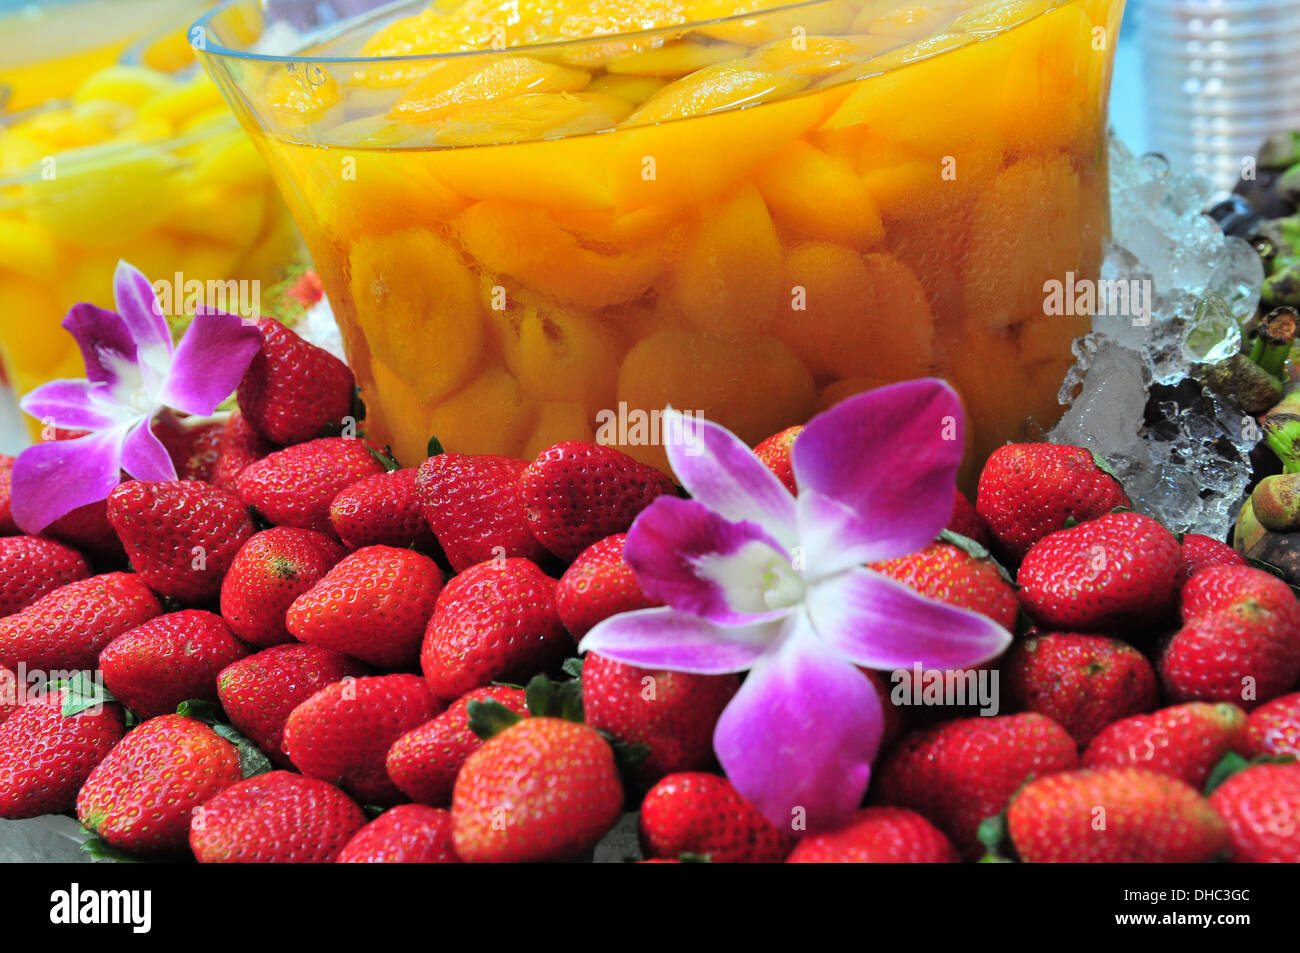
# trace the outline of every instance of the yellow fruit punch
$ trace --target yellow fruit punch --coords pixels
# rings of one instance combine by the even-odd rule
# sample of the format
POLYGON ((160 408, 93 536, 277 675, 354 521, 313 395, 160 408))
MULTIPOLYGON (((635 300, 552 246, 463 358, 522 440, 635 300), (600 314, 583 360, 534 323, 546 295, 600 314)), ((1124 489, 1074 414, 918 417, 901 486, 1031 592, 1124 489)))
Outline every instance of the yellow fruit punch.
POLYGON ((172 297, 172 313, 183 313, 196 285, 203 285, 203 303, 236 311, 261 295, 225 287, 236 280, 269 288, 298 251, 300 238, 263 161, 235 121, 211 80, 202 71, 187 79, 143 66, 113 65, 87 76, 69 99, 0 119, 0 352, 10 384, 20 395, 51 379, 83 376, 82 361, 74 340, 59 328, 66 311, 80 301, 112 308, 112 276, 119 258, 131 262, 153 280, 183 281, 172 297), (208 282, 221 282, 222 301, 210 299, 208 282))
POLYGON ((668 404, 718 420, 752 444, 863 388, 922 375, 945 376, 965 397, 974 453, 1021 435, 1028 417, 1049 425, 1059 413, 1056 394, 1088 315, 1045 315, 1044 281, 1096 277, 1107 224, 1105 122, 1111 55, 1123 4, 1117 0, 937 0, 928 4, 842 0, 785 5, 755 0, 467 0, 335 30, 288 62, 266 63, 210 50, 200 57, 244 115, 301 225, 337 314, 375 435, 406 462, 421 460, 431 434, 449 450, 530 456, 560 439, 601 439, 662 467, 666 460, 646 422, 668 404))

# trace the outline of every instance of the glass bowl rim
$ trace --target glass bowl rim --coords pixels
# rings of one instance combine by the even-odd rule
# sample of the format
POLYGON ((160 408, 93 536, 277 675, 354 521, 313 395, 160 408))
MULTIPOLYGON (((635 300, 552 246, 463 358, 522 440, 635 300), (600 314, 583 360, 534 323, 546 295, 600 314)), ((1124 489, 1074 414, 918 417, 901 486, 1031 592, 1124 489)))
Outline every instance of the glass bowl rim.
MULTIPOLYGON (((500 49, 480 49, 378 56, 324 56, 266 53, 235 49, 213 42, 208 24, 228 9, 249 0, 223 0, 192 22, 186 33, 199 58, 206 54, 223 59, 272 64, 329 65, 335 66, 386 63, 418 63, 464 57, 523 55, 534 52, 553 52, 595 43, 632 39, 645 39, 716 25, 776 15, 803 8, 853 3, 855 0, 793 0, 774 6, 716 17, 647 29, 511 46, 500 49), (203 37, 201 46, 194 43, 195 30, 203 37)), ((417 0, 399 0, 338 21, 330 29, 339 29, 353 20, 359 20, 386 7, 415 6, 417 0)))

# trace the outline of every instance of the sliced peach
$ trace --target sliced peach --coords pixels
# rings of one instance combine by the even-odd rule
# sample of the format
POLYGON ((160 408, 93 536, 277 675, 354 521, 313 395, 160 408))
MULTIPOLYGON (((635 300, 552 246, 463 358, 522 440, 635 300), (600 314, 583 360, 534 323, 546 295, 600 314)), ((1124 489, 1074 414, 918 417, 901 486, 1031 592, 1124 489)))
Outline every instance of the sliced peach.
POLYGON ((265 190, 258 188, 232 189, 215 185, 194 184, 181 190, 166 222, 166 227, 173 233, 215 241, 228 246, 245 247, 256 239, 264 226, 269 197, 265 190))
POLYGON ((1023 22, 1047 10, 1055 5, 1055 0, 990 0, 971 9, 955 18, 949 25, 950 30, 974 33, 997 33, 1023 22))
POLYGON ((782 39, 764 45, 750 54, 749 61, 759 69, 818 79, 845 69, 883 51, 890 43, 884 38, 862 35, 849 37, 831 36, 801 36, 782 39))
POLYGON ((931 363, 935 332, 925 291, 910 270, 887 254, 862 255, 842 245, 821 242, 796 245, 786 255, 784 279, 789 296, 789 309, 776 324, 776 334, 789 345, 814 374, 827 374, 837 377, 871 377, 895 380, 924 373, 931 363))
POLYGON ((670 296, 674 305, 700 330, 720 335, 762 332, 773 320, 780 296, 781 245, 765 202, 754 185, 745 183, 727 197, 700 209, 698 226, 684 248, 675 273, 670 296))
POLYGON ((367 235, 376 235, 417 226, 432 227, 445 222, 469 204, 469 200, 452 192, 428 171, 433 159, 420 154, 409 154, 399 164, 390 153, 359 151, 346 157, 347 165, 341 159, 338 175, 327 184, 317 201, 314 210, 326 230, 339 241, 350 242, 367 235))
POLYGON ((391 118, 423 122, 436 121, 467 105, 516 96, 525 93, 548 93, 575 92, 582 89, 590 80, 590 73, 522 55, 496 57, 485 63, 472 59, 465 65, 454 62, 419 79, 393 107, 388 114, 391 118))
POLYGON ((818 393, 817 402, 817 411, 823 411, 829 409, 849 397, 895 382, 892 378, 864 376, 837 380, 827 385, 818 393))
POLYGON ((610 154, 614 135, 538 141, 500 146, 437 150, 428 154, 429 169, 436 179, 456 193, 475 199, 503 199, 556 209, 608 209, 614 202, 610 184, 610 154))
POLYGON ((1071 345, 1075 339, 1087 334, 1091 329, 1091 316, 1085 315, 1045 315, 1025 321, 1017 327, 1020 362, 1026 366, 1065 362, 1067 366, 1072 362, 1071 345))
POLYGON ((460 390, 434 407, 429 415, 430 435, 437 436, 446 450, 453 452, 518 456, 533 419, 533 406, 524 396, 518 382, 500 366, 489 366, 460 390))
POLYGON ((674 78, 681 77, 707 66, 744 57, 746 48, 726 43, 711 43, 694 40, 682 40, 652 49, 634 53, 611 61, 605 66, 608 72, 614 74, 629 74, 663 78, 674 78))
MULTIPOLYGON (((409 382, 389 368, 381 361, 370 359, 363 364, 370 372, 368 377, 357 374, 367 412, 366 427, 368 439, 380 446, 390 446, 397 460, 407 466, 418 465, 426 456, 430 437, 434 435, 429 419, 431 408, 423 405, 417 391, 409 382)), ((357 368, 358 364, 354 357, 353 366, 357 368)))
POLYGON ((664 42, 673 39, 673 35, 638 38, 616 37, 615 34, 624 34, 677 26, 686 22, 687 17, 681 0, 644 0, 634 5, 618 3, 574 5, 557 13, 559 38, 590 39, 585 43, 567 45, 559 50, 559 58, 568 64, 590 69, 599 68, 630 55, 651 51, 664 42))
POLYGON ((545 401, 537 405, 536 418, 520 452, 521 459, 534 459, 544 451, 558 443, 569 441, 591 442, 593 438, 591 420, 581 404, 572 402, 545 401))
POLYGON ((1069 159, 1060 154, 1049 156, 1029 156, 1005 168, 979 194, 972 212, 970 240, 963 271, 966 313, 975 323, 1000 328, 1043 315, 1047 281, 1066 281, 1067 272, 1080 273, 1086 262, 1085 248, 1100 240, 1100 235, 1082 235, 1079 183, 1069 159))
POLYGON ((173 78, 158 70, 134 65, 115 65, 93 73, 83 81, 72 97, 74 102, 84 102, 92 100, 109 100, 129 106, 138 106, 153 96, 174 90, 178 84, 173 78))
MULTIPOLYGON (((722 339, 667 327, 643 339, 625 358, 619 374, 618 400, 627 404, 628 412, 653 413, 671 405, 679 410, 697 412, 726 426, 751 445, 793 424, 805 422, 815 403, 812 377, 785 344, 766 336, 722 339)), ((637 458, 666 469, 667 461, 661 447, 630 446, 620 448, 637 458)))
POLYGON ((837 0, 800 4, 794 9, 777 13, 766 12, 789 4, 789 0, 692 0, 689 7, 691 21, 699 21, 727 17, 725 22, 699 26, 696 31, 703 35, 751 47, 789 37, 797 30, 810 35, 840 34, 847 31, 853 16, 853 5, 837 0))
POLYGON ((620 97, 634 106, 638 106, 665 85, 667 81, 651 76, 637 76, 606 73, 593 80, 585 90, 590 93, 603 93, 620 97))
MULTIPOLYGON (((0 216, 0 269, 37 282, 51 282, 55 277, 58 260, 58 253, 55 242, 47 232, 36 224, 18 215, 0 216)), ((4 280, 10 280, 7 273, 4 280)))
POLYGON ((627 117, 632 110, 631 104, 622 98, 608 94, 583 92, 579 93, 530 93, 456 109, 438 124, 433 143, 446 146, 487 145, 524 141, 549 137, 577 135, 611 128, 627 117))
POLYGON ((467 252, 492 272, 511 276, 527 286, 559 300, 587 307, 601 307, 634 298, 648 288, 664 264, 664 248, 657 242, 616 246, 589 241, 581 234, 560 226, 545 210, 491 198, 468 207, 456 221, 457 233, 467 252))
POLYGON ((179 128, 190 118, 200 113, 224 104, 220 91, 205 73, 200 72, 190 81, 159 92, 139 104, 137 116, 142 119, 155 117, 166 120, 175 128, 179 128))
POLYGON ((802 237, 835 241, 864 249, 879 244, 884 234, 879 211, 866 185, 848 164, 821 151, 802 140, 794 140, 756 170, 754 180, 777 224, 802 237))
POLYGON ((424 404, 433 404, 461 386, 480 363, 484 347, 484 331, 479 309, 476 283, 454 248, 435 233, 421 229, 410 229, 385 235, 361 238, 351 247, 349 296, 359 325, 372 354, 410 382, 424 404))
POLYGON ((920 39, 934 34, 947 24, 966 3, 949 2, 902 6, 892 3, 887 5, 887 11, 882 13, 880 4, 870 3, 864 5, 856 15, 852 23, 852 31, 856 33, 867 33, 904 39, 920 39))
POLYGON ((658 91, 627 119, 627 125, 637 125, 660 122, 787 98, 804 88, 808 81, 804 78, 766 71, 749 66, 742 61, 733 61, 702 68, 658 91))

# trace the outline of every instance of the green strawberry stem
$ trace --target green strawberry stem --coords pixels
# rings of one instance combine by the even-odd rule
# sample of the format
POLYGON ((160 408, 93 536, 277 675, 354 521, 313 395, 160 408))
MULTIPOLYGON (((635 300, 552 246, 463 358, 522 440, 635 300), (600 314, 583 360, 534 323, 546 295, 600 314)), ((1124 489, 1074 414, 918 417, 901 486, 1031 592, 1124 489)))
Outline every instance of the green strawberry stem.
POLYGON ((1296 338, 1298 314, 1294 308, 1284 306, 1276 308, 1266 315, 1258 330, 1251 354, 1251 360, 1269 374, 1275 377, 1280 377, 1296 338))
POLYGON ((1007 855, 1014 850, 1010 840, 1005 812, 984 819, 977 828, 977 838, 987 851, 979 863, 1014 863, 1007 855))
POLYGON ((1295 763, 1296 757, 1289 755, 1279 756, 1261 755, 1248 759, 1234 751, 1228 751, 1211 771, 1204 785, 1203 794, 1207 797, 1226 781, 1233 776, 1251 767, 1263 764, 1295 763))
POLYGON ((467 725, 480 738, 486 740, 492 737, 521 720, 521 716, 504 705, 495 701, 480 701, 474 700, 467 703, 467 725))
POLYGON ((1287 393, 1279 403, 1259 419, 1265 442, 1283 464, 1284 472, 1293 473, 1300 472, 1300 454, 1296 445, 1300 440, 1300 389, 1287 393))

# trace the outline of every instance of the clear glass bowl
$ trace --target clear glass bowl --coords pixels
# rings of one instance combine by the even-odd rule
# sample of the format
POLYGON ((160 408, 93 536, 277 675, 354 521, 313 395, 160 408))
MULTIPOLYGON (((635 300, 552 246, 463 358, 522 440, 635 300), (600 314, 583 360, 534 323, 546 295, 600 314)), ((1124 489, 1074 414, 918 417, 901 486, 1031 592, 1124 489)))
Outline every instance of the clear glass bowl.
POLYGON ((450 1, 424 14, 424 5, 232 0, 201 19, 190 32, 201 59, 267 160, 321 272, 367 405, 372 434, 408 462, 419 461, 432 434, 449 450, 528 456, 559 440, 597 438, 662 467, 653 414, 667 405, 704 413, 754 443, 861 389, 930 373, 952 380, 967 404, 973 452, 1022 435, 1027 417, 1048 425, 1060 414, 1055 395, 1089 316, 1045 314, 1045 281, 1096 278, 1107 224, 1106 103, 1122 0, 938 0, 928 6, 882 0, 827 0, 785 5, 708 0, 615 6, 450 1))

